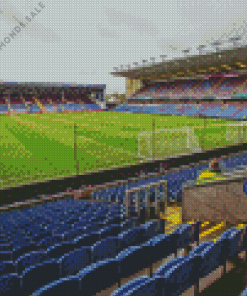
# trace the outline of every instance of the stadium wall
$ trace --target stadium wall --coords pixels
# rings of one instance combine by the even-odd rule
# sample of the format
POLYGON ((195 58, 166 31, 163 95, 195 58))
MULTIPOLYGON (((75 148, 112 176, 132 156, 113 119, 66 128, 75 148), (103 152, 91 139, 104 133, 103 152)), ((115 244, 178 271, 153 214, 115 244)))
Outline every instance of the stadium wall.
POLYGON ((247 214, 246 210, 247 206, 247 201, 246 194, 244 191, 244 185, 246 182, 247 176, 237 177, 233 176, 231 179, 213 182, 197 185, 188 185, 184 186, 182 201, 182 218, 184 221, 192 219, 198 219, 203 222, 209 220, 215 223, 219 223, 224 220, 233 225, 241 223, 246 223, 247 219, 247 214))

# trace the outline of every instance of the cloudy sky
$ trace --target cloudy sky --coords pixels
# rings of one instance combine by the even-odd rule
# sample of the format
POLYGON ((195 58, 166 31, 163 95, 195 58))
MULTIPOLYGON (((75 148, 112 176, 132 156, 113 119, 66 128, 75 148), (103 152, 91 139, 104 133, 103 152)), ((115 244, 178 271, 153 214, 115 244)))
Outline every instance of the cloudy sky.
POLYGON ((125 92, 125 78, 114 78, 109 72, 113 71, 113 67, 130 64, 154 57, 160 62, 159 55, 168 55, 168 59, 182 56, 181 50, 191 48, 191 54, 197 54, 196 47, 201 44, 209 44, 214 40, 227 40, 237 34, 247 34, 247 23, 245 27, 247 4, 246 0, 200 0, 155 0, 151 1, 141 0, 122 1, 90 0, 59 0, 55 1, 23 0, 19 1, 9 0, 0 0, 0 81, 8 81, 29 82, 33 81, 44 82, 69 82, 93 84, 107 84, 107 94, 116 91, 120 93, 125 92))

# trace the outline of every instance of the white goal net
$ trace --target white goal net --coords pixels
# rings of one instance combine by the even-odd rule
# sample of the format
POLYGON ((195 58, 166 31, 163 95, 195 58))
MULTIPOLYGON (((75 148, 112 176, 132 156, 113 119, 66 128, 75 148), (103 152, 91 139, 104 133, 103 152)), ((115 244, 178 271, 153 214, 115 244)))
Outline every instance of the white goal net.
POLYGON ((193 130, 187 126, 183 128, 175 129, 163 129, 156 131, 144 131, 138 134, 138 157, 149 158, 161 158, 169 156, 174 155, 186 154, 196 152, 200 152, 201 150, 198 140, 193 130))
POLYGON ((246 143, 247 139, 247 122, 240 122, 238 123, 232 124, 228 124, 226 128, 226 140, 232 143, 246 143))

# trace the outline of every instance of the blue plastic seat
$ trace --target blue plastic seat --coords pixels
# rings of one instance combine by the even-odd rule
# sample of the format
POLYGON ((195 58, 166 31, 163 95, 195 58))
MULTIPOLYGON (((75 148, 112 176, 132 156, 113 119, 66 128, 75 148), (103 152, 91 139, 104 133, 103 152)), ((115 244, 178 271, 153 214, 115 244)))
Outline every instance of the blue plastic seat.
POLYGON ((126 293, 125 292, 124 296, 162 296, 168 295, 163 292, 164 291, 164 287, 159 279, 153 278, 148 278, 143 282, 137 285, 131 289, 126 293))
POLYGON ((146 237, 146 240, 155 236, 158 234, 158 220, 154 220, 154 221, 147 222, 139 227, 146 229, 145 230, 144 236, 146 237))
POLYGON ((79 271, 92 263, 91 260, 91 247, 87 246, 86 247, 82 247, 79 249, 75 249, 75 250, 68 253, 59 258, 59 261, 61 265, 62 272, 62 276, 65 276, 74 275, 79 272, 79 271))
POLYGON ((110 236, 97 242, 91 247, 92 253, 92 262, 96 263, 95 262, 104 260, 108 258, 112 258, 116 257, 119 252, 122 251, 123 247, 122 246, 122 239, 117 236, 118 237, 112 236, 110 236))
POLYGON ((1 277, 0 278, 0 295, 7 296, 12 296, 14 295, 22 296, 26 295, 22 293, 21 284, 21 278, 16 274, 8 274, 1 277))
POLYGON ((150 256, 150 264, 152 264, 165 258, 172 254, 176 253, 177 251, 177 238, 176 236, 171 234, 169 235, 165 234, 161 234, 154 237, 142 245, 144 249, 146 249, 147 254, 150 256))
POLYGON ((128 218, 130 219, 127 219, 123 222, 121 226, 122 226, 122 232, 125 231, 126 231, 135 227, 136 225, 136 219, 132 218, 128 218))
POLYGON ((194 225, 192 224, 185 224, 180 226, 173 232, 174 236, 176 234, 178 234, 177 243, 179 248, 183 248, 190 244, 194 242, 194 225))
POLYGON ((19 246, 13 248, 13 253, 12 260, 15 261, 21 256, 26 253, 28 253, 32 251, 34 251, 38 249, 37 245, 33 242, 29 242, 31 243, 26 243, 19 246))
POLYGON ((117 257, 115 258, 118 260, 119 264, 119 270, 121 277, 122 278, 126 278, 139 271, 149 266, 150 262, 149 263, 149 258, 145 248, 141 246, 131 246, 119 253, 117 257))
POLYGON ((114 284, 119 282, 120 279, 118 271, 118 261, 115 259, 111 259, 104 261, 100 261, 89 266, 89 267, 85 268, 78 273, 78 275, 80 279, 81 284, 81 288, 83 292, 83 296, 91 296, 106 289, 110 287, 114 284))
POLYGON ((24 270, 29 267, 35 265, 44 261, 48 260, 48 257, 46 252, 44 251, 31 251, 33 252, 26 253, 19 257, 15 262, 15 272, 20 275, 21 275, 24 270))
POLYGON ((136 278, 134 280, 130 281, 123 285, 112 293, 110 296, 123 296, 127 293, 132 290, 136 287, 145 282, 150 278, 146 276, 142 276, 144 277, 136 278))
POLYGON ((0 261, 0 277, 6 274, 13 273, 15 273, 15 266, 12 261, 0 261))
POLYGON ((24 270, 20 276, 21 278, 21 286, 24 292, 30 294, 48 283, 59 279, 62 275, 61 264, 55 260, 51 260, 49 261, 45 261, 41 263, 29 267, 24 270))
POLYGON ((33 296, 56 296, 54 295, 65 296, 72 295, 72 290, 73 292, 73 296, 80 296, 82 295, 82 291, 80 290, 80 286, 79 277, 77 276, 72 276, 64 278, 63 278, 48 284, 35 291, 32 295, 33 296))
POLYGON ((77 246, 75 242, 69 242, 65 241, 65 242, 60 243, 50 247, 47 250, 47 256, 52 259, 52 258, 56 259, 71 251, 73 251, 77 246))
POLYGON ((176 258, 165 264, 154 273, 154 278, 164 278, 164 283, 171 284, 171 292, 173 289, 181 294, 197 282, 199 281, 199 276, 197 267, 200 265, 201 259, 198 255, 190 255, 192 256, 180 257, 176 258))
POLYGON ((145 231, 145 229, 140 227, 136 227, 132 229, 130 229, 119 234, 119 238, 120 236, 123 240, 123 247, 127 247, 131 245, 133 246, 138 245, 139 245, 145 241, 146 239, 145 235, 144 237, 145 231))
POLYGON ((244 230, 243 228, 241 229, 237 229, 231 233, 232 234, 228 236, 227 245, 227 259, 231 259, 236 256, 237 256, 239 252, 243 251, 244 247, 244 230))
POLYGON ((99 240, 100 236, 97 232, 95 233, 91 233, 85 234, 74 239, 75 247, 75 248, 79 248, 83 246, 91 246, 97 242, 99 240))
POLYGON ((199 256, 201 260, 197 271, 200 278, 207 276, 210 273, 216 269, 225 262, 226 258, 225 256, 224 261, 223 263, 222 259, 224 256, 225 252, 223 250, 222 245, 222 241, 218 240, 215 242, 210 242, 210 244, 204 244, 204 246, 199 249, 196 249, 200 247, 200 246, 196 247, 193 251, 190 252, 190 256, 191 255, 195 254, 195 256, 199 256))

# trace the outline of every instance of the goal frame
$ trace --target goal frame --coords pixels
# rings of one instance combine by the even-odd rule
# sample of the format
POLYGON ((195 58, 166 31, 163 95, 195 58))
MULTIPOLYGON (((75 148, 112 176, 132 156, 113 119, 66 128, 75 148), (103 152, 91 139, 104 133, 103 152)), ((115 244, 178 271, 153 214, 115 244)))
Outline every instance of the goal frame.
MULTIPOLYGON (((235 127, 239 129, 237 131, 238 141, 233 141, 234 143, 245 143, 247 140, 247 125, 247 121, 241 121, 243 122, 228 124, 225 126, 228 128, 235 127), (246 130, 244 130, 244 126, 246 129, 246 130)), ((229 135, 231 131, 227 130, 226 131, 226 139, 227 141, 231 141, 233 140, 231 140, 229 135)))
MULTIPOLYGON (((153 154, 153 145, 151 145, 151 141, 147 141, 147 137, 151 135, 169 131, 173 132, 186 132, 186 144, 187 144, 185 148, 188 149, 193 149, 193 147, 190 147, 190 142, 191 144, 190 137, 191 131, 194 134, 190 127, 185 127, 181 128, 172 128, 162 129, 154 131, 143 131, 138 134, 138 157, 142 158, 146 158, 147 157, 141 154, 141 137, 145 136, 145 142, 148 143, 148 147, 150 150, 150 156, 154 155, 153 154)), ((196 150, 201 151, 200 146, 199 148, 195 148, 196 150)), ((154 142, 154 149, 156 148, 154 142)))

